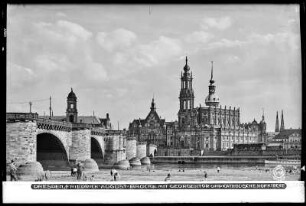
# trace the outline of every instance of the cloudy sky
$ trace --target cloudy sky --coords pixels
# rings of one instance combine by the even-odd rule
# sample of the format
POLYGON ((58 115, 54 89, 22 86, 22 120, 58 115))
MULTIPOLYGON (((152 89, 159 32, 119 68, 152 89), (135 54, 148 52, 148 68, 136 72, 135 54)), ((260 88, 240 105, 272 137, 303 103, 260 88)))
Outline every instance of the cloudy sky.
POLYGON ((248 122, 261 119, 263 108, 269 132, 274 130, 276 111, 284 110, 285 128, 301 128, 301 68, 299 16, 299 9, 297 5, 154 5, 78 5, 8 5, 7 35, 7 112, 29 112, 29 101, 33 101, 32 110, 42 115, 48 112, 49 103, 46 99, 52 96, 53 115, 65 115, 66 105, 66 98, 72 87, 78 98, 78 115, 96 115, 102 117, 108 112, 114 126, 120 121, 120 128, 127 128, 129 122, 136 118, 145 118, 149 111, 151 99, 154 93, 158 114, 167 121, 176 120, 179 106, 180 74, 184 66, 186 54, 194 77, 193 86, 195 94, 195 105, 205 105, 210 75, 210 61, 214 61, 214 76, 216 83, 216 92, 220 98, 221 106, 241 107, 241 122, 248 122))

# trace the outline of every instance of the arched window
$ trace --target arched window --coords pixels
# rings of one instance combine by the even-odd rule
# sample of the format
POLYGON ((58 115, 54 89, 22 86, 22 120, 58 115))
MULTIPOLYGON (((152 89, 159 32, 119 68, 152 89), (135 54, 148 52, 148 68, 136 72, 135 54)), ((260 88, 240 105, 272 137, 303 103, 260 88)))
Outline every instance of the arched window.
POLYGON ((74 117, 75 116, 71 115, 69 117, 69 122, 73 122, 72 123, 74 122, 74 117))

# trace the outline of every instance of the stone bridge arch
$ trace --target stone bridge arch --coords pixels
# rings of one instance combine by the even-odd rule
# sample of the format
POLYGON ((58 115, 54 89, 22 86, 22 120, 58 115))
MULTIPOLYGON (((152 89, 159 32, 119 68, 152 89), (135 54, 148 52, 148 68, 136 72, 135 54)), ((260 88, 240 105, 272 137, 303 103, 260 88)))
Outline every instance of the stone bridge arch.
POLYGON ((70 142, 65 140, 70 137, 68 136, 62 136, 52 131, 44 131, 42 130, 37 132, 37 161, 41 163, 45 171, 46 170, 68 170, 70 169, 69 162, 69 147, 68 142, 70 142))
POLYGON ((104 162, 104 157, 105 151, 104 144, 104 140, 102 136, 91 135, 90 141, 91 143, 91 158, 95 160, 100 168, 104 162))

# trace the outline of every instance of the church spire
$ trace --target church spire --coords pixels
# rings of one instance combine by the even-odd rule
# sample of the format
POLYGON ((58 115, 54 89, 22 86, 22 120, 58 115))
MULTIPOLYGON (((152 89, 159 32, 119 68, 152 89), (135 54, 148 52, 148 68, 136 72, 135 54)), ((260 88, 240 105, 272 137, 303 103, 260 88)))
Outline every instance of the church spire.
POLYGON ((275 132, 279 132, 279 121, 278 116, 278 112, 277 110, 276 118, 275 131, 275 132))
POLYGON ((156 109, 154 99, 154 94, 153 96, 150 109, 152 110, 150 111, 155 111, 156 109))
POLYGON ((281 131, 283 131, 285 129, 284 124, 283 111, 282 109, 281 120, 280 132, 281 131))
POLYGON ((186 61, 185 59, 186 63, 183 69, 184 69, 184 73, 189 73, 190 68, 188 64, 188 59, 186 55, 186 61))
POLYGON ((217 107, 219 104, 219 98, 215 93, 216 86, 214 84, 215 81, 213 79, 213 61, 211 61, 211 77, 209 83, 210 81, 209 89, 209 93, 205 100, 205 104, 208 106, 212 106, 217 107))

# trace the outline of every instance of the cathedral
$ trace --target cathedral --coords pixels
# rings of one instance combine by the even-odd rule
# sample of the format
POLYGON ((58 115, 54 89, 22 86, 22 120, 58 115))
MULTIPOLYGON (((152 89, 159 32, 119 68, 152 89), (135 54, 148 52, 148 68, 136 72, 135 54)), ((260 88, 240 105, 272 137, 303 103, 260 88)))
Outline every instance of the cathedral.
POLYGON ((186 56, 186 61, 181 74, 181 87, 179 95, 179 103, 178 120, 174 122, 166 122, 159 118, 154 108, 154 98, 152 101, 151 111, 145 120, 135 120, 130 124, 129 133, 132 136, 136 134, 143 141, 148 141, 157 144, 158 148, 187 149, 190 151, 197 151, 202 153, 206 151, 224 151, 233 148, 234 144, 250 144, 266 142, 266 125, 263 114, 260 123, 255 120, 251 123, 240 123, 240 108, 223 106, 220 105, 220 99, 217 95, 215 81, 213 75, 213 61, 211 69, 211 77, 209 81, 208 94, 205 100, 205 106, 194 107, 194 103, 195 97, 192 82, 194 78, 186 56), (150 120, 151 115, 154 117, 150 120))

